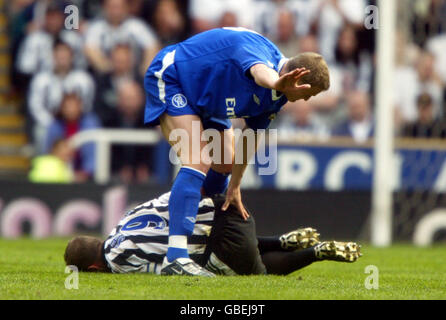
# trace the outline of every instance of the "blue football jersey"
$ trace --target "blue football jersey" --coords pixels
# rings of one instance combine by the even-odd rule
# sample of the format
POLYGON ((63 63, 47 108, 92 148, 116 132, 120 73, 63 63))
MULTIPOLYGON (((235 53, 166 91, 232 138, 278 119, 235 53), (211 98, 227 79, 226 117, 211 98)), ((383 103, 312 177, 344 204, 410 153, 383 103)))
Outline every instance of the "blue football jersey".
POLYGON ((177 78, 189 103, 197 110, 203 119, 210 118, 226 119, 237 118, 245 118, 247 125, 254 129, 260 129, 267 128, 271 120, 280 109, 288 101, 284 95, 280 95, 274 90, 264 88, 256 84, 249 71, 253 65, 261 63, 279 72, 287 60, 273 43, 258 33, 244 28, 223 28, 207 31, 192 37, 185 41, 175 45, 175 63, 177 78))

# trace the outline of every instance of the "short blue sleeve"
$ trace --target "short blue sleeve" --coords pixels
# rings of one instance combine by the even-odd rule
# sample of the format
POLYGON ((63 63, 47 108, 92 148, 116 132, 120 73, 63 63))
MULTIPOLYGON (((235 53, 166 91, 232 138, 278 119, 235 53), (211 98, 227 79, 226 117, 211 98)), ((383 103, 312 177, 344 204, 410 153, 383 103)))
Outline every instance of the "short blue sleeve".
POLYGON ((245 74, 253 65, 261 63, 269 66, 268 62, 272 60, 271 54, 261 46, 243 45, 238 48, 234 54, 234 59, 238 62, 242 69, 245 74))

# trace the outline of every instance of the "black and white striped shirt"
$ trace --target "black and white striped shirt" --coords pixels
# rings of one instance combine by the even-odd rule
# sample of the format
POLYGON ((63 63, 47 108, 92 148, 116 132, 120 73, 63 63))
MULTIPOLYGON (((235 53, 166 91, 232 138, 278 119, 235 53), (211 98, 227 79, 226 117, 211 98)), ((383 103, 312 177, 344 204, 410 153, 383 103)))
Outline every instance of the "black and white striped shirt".
MULTIPOLYGON (((54 66, 53 51, 54 39, 55 38, 48 33, 43 31, 36 31, 28 35, 24 40, 19 49, 17 60, 17 69, 22 73, 30 75, 34 75, 40 72, 49 71, 53 70, 54 66)), ((82 69, 86 67, 86 60, 83 53, 83 41, 82 37, 78 32, 70 30, 62 30, 58 36, 61 40, 69 45, 73 51, 74 57, 73 63, 75 68, 82 69)))
MULTIPOLYGON (((160 274, 161 265, 167 251, 168 246, 169 224, 168 201, 171 193, 166 193, 158 198, 139 205, 127 213, 113 230, 105 242, 104 247, 105 258, 110 268, 114 273, 147 272, 160 274)), ((206 246, 206 242, 211 230, 212 223, 214 218, 214 206, 213 201, 209 198, 205 198, 200 203, 194 230, 192 236, 188 237, 188 251, 191 258, 195 260, 204 254, 206 246)))
POLYGON ((117 27, 111 25, 104 19, 95 20, 90 25, 86 34, 85 43, 86 47, 92 47, 99 48, 104 54, 108 56, 116 45, 121 44, 126 44, 131 46, 133 50, 138 51, 144 50, 153 47, 157 44, 157 39, 155 34, 151 27, 139 19, 132 17, 128 18, 117 27))
POLYGON ((49 126, 54 119, 54 115, 59 108, 65 93, 76 93, 82 99, 83 105, 83 112, 86 113, 92 111, 95 92, 95 83, 90 74, 83 70, 72 70, 66 76, 61 77, 54 73, 49 71, 45 72, 41 72, 34 76, 31 82, 28 97, 28 103, 30 112, 36 122, 40 125, 45 127, 49 126))

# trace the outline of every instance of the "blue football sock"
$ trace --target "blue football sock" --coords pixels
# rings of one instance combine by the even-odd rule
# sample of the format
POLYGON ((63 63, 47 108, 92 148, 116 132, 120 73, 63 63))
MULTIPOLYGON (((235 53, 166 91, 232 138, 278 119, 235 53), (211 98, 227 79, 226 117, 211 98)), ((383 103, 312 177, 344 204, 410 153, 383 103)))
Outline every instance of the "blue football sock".
POLYGON ((211 169, 210 169, 203 184, 204 191, 207 196, 211 197, 217 194, 223 194, 226 190, 228 186, 229 182, 229 174, 225 174, 217 172, 211 169))
POLYGON ((192 235, 194 228, 197 213, 201 196, 200 190, 205 179, 206 175, 200 171, 186 167, 182 167, 179 172, 172 187, 169 203, 169 247, 167 253, 167 258, 169 263, 178 258, 188 258, 187 245, 187 236, 192 235))

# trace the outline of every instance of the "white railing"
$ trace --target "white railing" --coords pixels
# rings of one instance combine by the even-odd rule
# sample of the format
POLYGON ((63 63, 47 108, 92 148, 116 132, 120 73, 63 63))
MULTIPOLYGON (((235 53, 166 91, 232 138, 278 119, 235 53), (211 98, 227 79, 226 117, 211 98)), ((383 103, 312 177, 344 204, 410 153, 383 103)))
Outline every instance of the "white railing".
POLYGON ((74 135, 70 140, 70 142, 75 149, 87 143, 96 143, 96 149, 95 170, 94 179, 96 183, 104 184, 110 181, 111 144, 151 145, 155 145, 161 140, 161 133, 156 130, 130 129, 95 129, 93 130, 87 130, 74 135))
MULTIPOLYGON (((70 142, 75 149, 79 149, 83 145, 87 143, 96 143, 96 158, 94 178, 95 182, 103 184, 109 182, 110 174, 111 152, 111 145, 116 144, 141 145, 155 145, 162 140, 162 135, 158 130, 126 129, 95 129, 81 132, 70 138, 70 142)), ((278 137, 277 145, 305 146, 306 145, 315 146, 354 147, 364 147, 373 148, 374 144, 373 139, 361 144, 355 143, 351 138, 345 137, 332 137, 328 140, 315 138, 309 139, 302 139, 302 136, 296 136, 278 137)), ((400 138, 395 141, 396 148, 413 149, 423 149, 425 148, 437 150, 446 150, 444 140, 438 139, 422 139, 400 138)))

